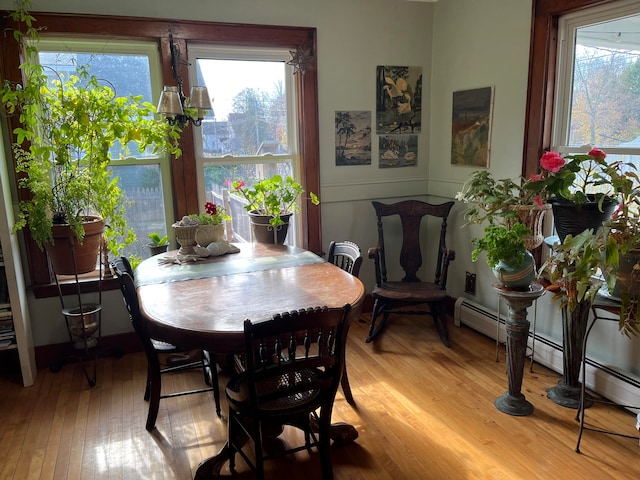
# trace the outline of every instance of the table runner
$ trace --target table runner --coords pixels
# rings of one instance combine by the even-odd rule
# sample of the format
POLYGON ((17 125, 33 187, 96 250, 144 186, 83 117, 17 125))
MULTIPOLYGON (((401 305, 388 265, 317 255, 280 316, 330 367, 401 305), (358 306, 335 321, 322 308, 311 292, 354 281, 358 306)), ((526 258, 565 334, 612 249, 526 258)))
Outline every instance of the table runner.
POLYGON ((222 259, 224 261, 209 261, 205 260, 183 264, 160 264, 156 261, 144 261, 135 269, 135 287, 140 286, 210 277, 276 269, 325 262, 322 258, 308 251, 289 253, 281 255, 260 257, 244 257, 240 256, 222 259))

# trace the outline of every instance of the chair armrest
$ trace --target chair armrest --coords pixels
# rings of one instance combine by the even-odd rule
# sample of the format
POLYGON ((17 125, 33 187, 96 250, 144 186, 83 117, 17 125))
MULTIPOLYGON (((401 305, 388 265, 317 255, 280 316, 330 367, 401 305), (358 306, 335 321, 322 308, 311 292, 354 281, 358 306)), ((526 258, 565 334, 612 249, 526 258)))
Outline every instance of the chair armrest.
POLYGON ((380 248, 378 247, 372 247, 368 249, 368 258, 370 259, 374 259, 377 255, 380 250, 380 248))
POLYGON ((451 249, 444 248, 442 249, 443 255, 443 261, 441 273, 441 283, 443 291, 446 287, 448 275, 448 271, 449 265, 451 261, 455 260, 455 250, 451 249))

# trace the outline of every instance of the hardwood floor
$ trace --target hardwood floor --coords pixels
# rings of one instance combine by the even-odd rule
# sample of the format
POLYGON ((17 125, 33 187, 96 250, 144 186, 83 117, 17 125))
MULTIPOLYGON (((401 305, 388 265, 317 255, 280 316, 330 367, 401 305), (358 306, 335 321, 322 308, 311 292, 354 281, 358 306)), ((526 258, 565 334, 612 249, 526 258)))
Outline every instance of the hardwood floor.
MULTIPOLYGON (((497 411, 492 402, 508 388, 504 360, 495 363, 495 342, 467 328, 451 327, 452 349, 443 347, 430 320, 422 325, 420 319, 396 317, 376 343, 364 344, 368 323, 355 323, 349 333, 348 356, 349 379, 358 408, 351 407, 339 391, 334 408, 334 421, 352 423, 359 431, 359 439, 351 445, 331 447, 336 480, 357 479, 397 480, 414 479, 539 479, 562 478, 601 479, 636 479, 640 477, 640 445, 634 440, 589 432, 584 433, 580 455, 574 451, 578 430, 574 410, 563 408, 547 399, 545 389, 555 384, 560 376, 538 365, 524 374, 523 391, 536 408, 532 416, 513 417, 497 411)), ((142 353, 98 360, 97 386, 89 388, 79 365, 66 365, 59 373, 39 370, 36 385, 27 389, 5 373, 0 378, 0 479, 191 479, 200 461, 216 454, 226 439, 226 422, 215 415, 213 398, 205 394, 162 400, 156 428, 151 434, 144 429, 148 404, 142 399, 146 364, 142 353)), ((320 478, 317 454, 304 452, 267 463, 267 477, 313 480, 320 478)), ((587 411, 589 421, 637 435, 633 414, 598 404, 587 411)), ((199 384, 203 379, 198 373, 164 378, 163 388, 182 388, 187 384, 199 384)), ((237 479, 253 478, 239 458, 237 479)), ((289 441, 302 438, 297 431, 286 431, 284 437, 289 441)))

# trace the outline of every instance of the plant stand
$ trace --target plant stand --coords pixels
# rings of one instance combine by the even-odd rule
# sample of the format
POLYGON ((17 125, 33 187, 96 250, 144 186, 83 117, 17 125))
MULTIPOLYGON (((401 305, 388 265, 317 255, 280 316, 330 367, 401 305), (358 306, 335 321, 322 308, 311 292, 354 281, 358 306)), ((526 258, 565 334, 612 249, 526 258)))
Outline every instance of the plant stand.
POLYGON ((100 241, 98 283, 98 291, 93 293, 98 301, 88 301, 86 292, 82 291, 81 284, 77 270, 76 256, 73 248, 73 240, 69 239, 70 246, 69 251, 76 271, 72 276, 73 281, 64 283, 73 283, 75 290, 75 301, 71 306, 65 301, 59 276, 54 272, 58 293, 70 343, 74 353, 60 360, 51 367, 51 371, 56 372, 60 370, 65 363, 80 363, 90 388, 96 385, 96 365, 100 347, 102 306, 102 287, 104 276, 104 264, 103 260, 104 242, 100 241))
POLYGON ((494 404, 498 410, 513 416, 523 416, 531 414, 534 409, 533 405, 527 401, 521 391, 529 330, 529 322, 526 317, 528 308, 534 301, 545 293, 545 289, 539 284, 533 283, 528 290, 521 291, 508 289, 496 282, 492 288, 507 301, 509 312, 505 325, 506 332, 508 391, 496 399, 494 404))
MULTIPOLYGON (((583 342, 591 309, 591 301, 584 301, 579 303, 573 312, 568 312, 566 306, 562 308, 563 338, 563 376, 556 386, 549 389, 547 397, 557 404, 569 408, 578 409, 580 405, 580 398, 581 386, 579 377, 583 355, 583 342)), ((592 403, 590 399, 585 399, 584 408, 589 407, 592 403)))

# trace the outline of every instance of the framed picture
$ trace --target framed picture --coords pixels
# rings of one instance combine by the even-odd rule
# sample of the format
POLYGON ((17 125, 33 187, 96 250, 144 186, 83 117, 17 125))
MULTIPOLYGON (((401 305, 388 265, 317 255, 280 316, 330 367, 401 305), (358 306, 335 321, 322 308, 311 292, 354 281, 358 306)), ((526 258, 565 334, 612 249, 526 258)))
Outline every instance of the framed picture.
POLYGON ((421 129, 422 76, 422 67, 394 66, 378 66, 376 82, 376 134, 413 134, 420 133, 421 129))
POLYGON ((453 92, 452 125, 451 164, 481 167, 489 167, 492 110, 493 104, 493 86, 475 89, 453 92))
POLYGON ((335 150, 336 166, 359 165, 367 165, 371 164, 371 111, 335 111, 335 150))
POLYGON ((379 137, 379 168, 390 168, 412 166, 416 166, 418 157, 418 135, 383 135, 379 137))

